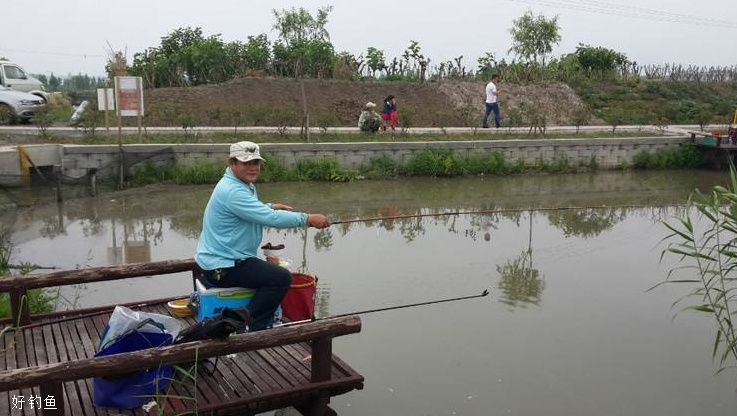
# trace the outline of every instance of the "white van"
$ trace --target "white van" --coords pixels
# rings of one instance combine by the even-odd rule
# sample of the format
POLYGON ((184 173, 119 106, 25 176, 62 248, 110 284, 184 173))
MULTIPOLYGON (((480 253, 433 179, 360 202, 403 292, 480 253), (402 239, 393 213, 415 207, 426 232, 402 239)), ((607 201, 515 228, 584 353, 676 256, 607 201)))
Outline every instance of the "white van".
POLYGON ((43 83, 37 79, 29 75, 18 65, 9 61, 0 60, 0 86, 3 86, 9 89, 29 93, 37 96, 41 98, 46 102, 48 98, 43 83))

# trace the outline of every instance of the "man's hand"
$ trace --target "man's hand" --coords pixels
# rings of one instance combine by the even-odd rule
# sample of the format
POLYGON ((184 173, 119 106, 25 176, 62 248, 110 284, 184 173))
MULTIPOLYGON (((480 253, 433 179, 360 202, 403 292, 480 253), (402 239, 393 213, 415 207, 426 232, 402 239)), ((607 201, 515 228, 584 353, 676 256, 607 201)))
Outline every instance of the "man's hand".
POLYGON ((266 256, 266 262, 271 264, 278 265, 280 264, 280 260, 278 257, 272 256, 266 256))
POLYGON ((312 227, 320 229, 326 228, 330 226, 330 222, 328 218, 324 215, 320 214, 308 214, 307 224, 312 227))
POLYGON ((284 204, 278 203, 272 203, 271 206, 272 209, 277 210, 281 210, 292 211, 293 209, 292 207, 284 204))

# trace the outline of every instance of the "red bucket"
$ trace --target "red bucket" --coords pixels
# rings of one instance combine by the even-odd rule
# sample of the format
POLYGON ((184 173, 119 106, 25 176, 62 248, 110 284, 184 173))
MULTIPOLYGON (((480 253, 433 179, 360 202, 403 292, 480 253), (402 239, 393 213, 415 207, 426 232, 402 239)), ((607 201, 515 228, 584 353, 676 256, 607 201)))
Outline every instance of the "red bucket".
POLYGON ((298 321, 312 319, 314 314, 317 276, 301 273, 292 273, 292 283, 281 303, 283 316, 290 321, 298 321))

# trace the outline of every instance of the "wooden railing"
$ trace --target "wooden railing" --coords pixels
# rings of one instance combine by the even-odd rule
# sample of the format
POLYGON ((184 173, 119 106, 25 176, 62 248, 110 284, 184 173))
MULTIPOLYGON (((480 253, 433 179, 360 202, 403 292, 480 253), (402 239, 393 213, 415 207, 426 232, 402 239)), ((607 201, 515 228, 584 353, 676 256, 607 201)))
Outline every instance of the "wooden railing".
MULTIPOLYGON (((12 324, 18 326, 30 324, 34 318, 29 311, 27 290, 42 288, 88 283, 108 281, 189 271, 197 273, 199 269, 193 259, 182 259, 143 263, 137 263, 115 266, 97 267, 77 270, 73 270, 6 278, 0 279, 0 293, 9 293, 11 306, 12 324)), ((90 312, 88 310, 77 310, 78 313, 90 312)), ((59 315, 59 313, 45 314, 45 316, 59 315)))
MULTIPOLYGON (((361 322, 357 315, 339 318, 327 319, 290 327, 275 328, 270 330, 231 336, 225 340, 213 340, 199 341, 106 356, 36 366, 4 371, 0 371, 0 391, 8 391, 39 386, 42 397, 51 396, 62 397, 64 382, 93 377, 108 377, 126 374, 132 371, 164 365, 187 363, 206 358, 303 342, 311 340, 311 385, 319 389, 331 376, 332 350, 332 338, 339 336, 360 332, 361 322)), ((319 398, 310 405, 317 409, 322 408, 327 405, 319 398)), ((44 412, 44 416, 65 414, 63 407, 52 412, 44 412)))

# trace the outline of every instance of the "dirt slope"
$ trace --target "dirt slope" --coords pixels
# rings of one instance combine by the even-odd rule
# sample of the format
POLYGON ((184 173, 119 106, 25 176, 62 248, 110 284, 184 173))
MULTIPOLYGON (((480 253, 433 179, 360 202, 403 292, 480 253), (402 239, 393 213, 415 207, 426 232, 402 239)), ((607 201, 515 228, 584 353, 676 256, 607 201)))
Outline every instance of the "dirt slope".
MULTIPOLYGON (((304 88, 312 126, 354 126, 364 102, 373 101, 380 107, 384 97, 391 94, 397 96, 400 119, 413 126, 434 126, 445 127, 478 125, 483 114, 484 83, 466 82, 428 82, 423 84, 399 82, 360 82, 304 79, 304 88)), ((244 78, 222 84, 183 88, 163 88, 146 91, 147 124, 180 126, 189 116, 193 125, 233 125, 236 111, 241 112, 241 125, 300 125, 302 106, 300 82, 292 79, 244 78)), ((567 124, 570 118, 570 108, 582 101, 568 85, 557 83, 533 85, 513 85, 500 83, 502 116, 526 101, 542 102, 549 108, 550 124, 567 124)))

